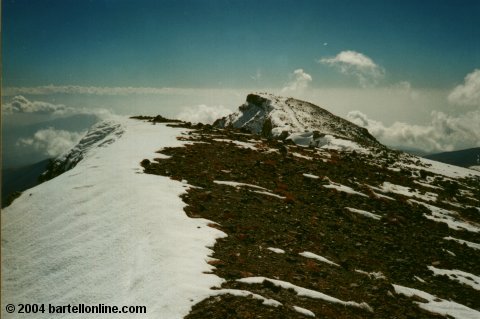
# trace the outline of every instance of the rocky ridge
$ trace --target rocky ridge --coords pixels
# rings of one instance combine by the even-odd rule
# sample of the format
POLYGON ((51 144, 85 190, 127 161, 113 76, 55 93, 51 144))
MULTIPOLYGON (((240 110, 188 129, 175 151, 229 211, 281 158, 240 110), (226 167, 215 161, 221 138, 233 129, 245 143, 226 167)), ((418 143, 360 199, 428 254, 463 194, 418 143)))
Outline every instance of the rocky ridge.
POLYGON ((424 318, 477 318, 480 314, 480 173, 427 160, 386 148, 357 127, 334 118, 331 126, 324 120, 329 116, 309 105, 294 114, 318 112, 320 119, 313 117, 297 131, 298 123, 277 120, 292 100, 270 96, 251 95, 237 113, 216 122, 215 126, 174 123, 191 130, 179 138, 190 143, 184 147, 163 149, 158 151, 169 158, 142 161, 145 173, 167 176, 193 186, 183 197, 186 214, 192 218, 205 218, 212 221, 210 226, 221 230, 229 236, 217 241, 209 263, 215 267, 213 273, 225 280, 222 286, 214 288, 219 294, 194 305, 187 318, 424 318), (305 130, 317 135, 332 136, 331 142, 318 145, 307 138, 308 143, 295 144, 296 137, 305 130), (352 141, 349 147, 337 147, 352 141))

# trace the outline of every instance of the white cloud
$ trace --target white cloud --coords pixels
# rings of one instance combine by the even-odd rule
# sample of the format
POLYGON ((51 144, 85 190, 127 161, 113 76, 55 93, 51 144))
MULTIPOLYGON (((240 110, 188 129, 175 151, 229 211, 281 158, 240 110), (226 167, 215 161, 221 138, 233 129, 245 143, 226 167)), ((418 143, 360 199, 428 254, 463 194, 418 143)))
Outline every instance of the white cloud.
POLYGON ((448 151, 476 147, 480 147, 480 111, 469 112, 456 117, 450 116, 442 112, 434 111, 431 114, 431 122, 427 125, 413 125, 401 122, 396 122, 389 126, 385 126, 382 122, 370 119, 366 115, 359 111, 352 111, 347 114, 347 119, 360 126, 367 128, 369 132, 386 145, 419 149, 429 152, 435 152, 448 151))
POLYGON ((356 77, 362 87, 368 87, 376 85, 380 79, 384 76, 385 72, 383 68, 378 65, 369 57, 361 53, 351 50, 347 50, 339 53, 334 57, 320 59, 317 62, 325 64, 339 68, 342 73, 356 77))
POLYGON ((178 119, 188 122, 197 123, 212 124, 215 120, 225 116, 233 112, 223 106, 216 106, 198 105, 198 106, 186 108, 181 112, 177 116, 178 119))
POLYGON ((290 76, 291 80, 282 90, 283 93, 294 92, 300 92, 304 91, 312 80, 312 77, 302 69, 296 69, 290 76))
POLYGON ((51 113, 60 115, 69 112, 73 109, 61 104, 54 104, 46 102, 36 101, 31 101, 20 95, 19 95, 12 98, 9 102, 5 103, 2 107, 2 111, 7 114, 18 113, 38 113, 47 114, 51 113))
POLYGON ((448 97, 449 102, 455 105, 480 107, 480 69, 476 69, 467 75, 464 80, 464 83, 455 87, 448 97))
POLYGON ((62 104, 57 104, 41 101, 32 101, 20 95, 16 95, 7 102, 2 105, 2 112, 4 115, 21 114, 39 114, 48 115, 54 117, 63 117, 78 114, 83 114, 94 115, 101 119, 107 118, 112 116, 112 114, 109 110, 102 108, 75 108, 66 106, 62 104))
POLYGON ((62 154, 70 149, 84 136, 85 132, 80 133, 76 132, 71 132, 63 130, 57 130, 50 127, 50 128, 37 131, 32 137, 28 138, 20 138, 17 143, 18 146, 29 147, 33 147, 37 151, 49 156, 50 157, 55 157, 62 154))

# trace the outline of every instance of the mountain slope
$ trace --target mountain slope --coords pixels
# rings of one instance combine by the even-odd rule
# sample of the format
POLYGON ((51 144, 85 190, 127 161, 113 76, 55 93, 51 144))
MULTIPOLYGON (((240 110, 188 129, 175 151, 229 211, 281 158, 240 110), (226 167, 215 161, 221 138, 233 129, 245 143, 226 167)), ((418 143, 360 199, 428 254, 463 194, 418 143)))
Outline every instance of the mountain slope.
POLYGON ((473 148, 469 149, 461 150, 458 151, 446 152, 434 154, 423 156, 426 158, 441 162, 450 164, 458 166, 467 167, 478 165, 480 165, 480 148, 473 148))
MULTIPOLYGON (((212 295, 209 288, 222 282, 217 276, 205 274, 213 269, 206 261, 216 238, 223 236, 220 231, 206 226, 207 220, 187 218, 182 210, 185 205, 179 197, 189 186, 163 177, 141 174, 141 159, 158 157, 155 151, 162 147, 184 145, 175 138, 186 130, 132 120, 117 120, 99 126, 89 134, 97 137, 91 148, 80 147, 88 144, 86 140, 72 154, 81 154, 82 158, 73 169, 25 192, 2 212, 1 224, 2 230, 2 318, 19 318, 18 313, 9 314, 5 310, 6 304, 28 303, 62 305, 97 305, 101 303, 110 306, 146 306, 146 314, 121 314, 126 318, 181 318, 187 314, 192 304, 212 295), (114 134, 119 131, 124 132, 120 137, 114 134)), ((51 318, 57 316, 47 312, 36 313, 34 318, 51 318)), ((80 314, 66 313, 61 318, 78 318, 80 314)))
POLYGON ((181 139, 193 143, 181 148, 168 148, 163 151, 169 158, 143 163, 146 173, 162 175, 194 185, 182 198, 189 205, 184 209, 191 218, 206 218, 215 222, 212 226, 225 232, 228 236, 217 241, 211 263, 215 266, 214 273, 224 279, 220 296, 212 297, 194 306, 188 318, 304 318, 309 315, 324 318, 440 318, 447 315, 457 318, 477 318, 480 314, 480 249, 480 173, 372 146, 365 152, 302 147, 288 141, 270 140, 234 129, 216 129, 206 126, 198 128, 181 139))
MULTIPOLYGON (((445 318, 479 318, 480 311, 480 173, 390 150, 369 138, 354 127, 333 118, 331 127, 322 115, 298 124, 304 129, 326 129, 307 135, 292 128, 283 139, 272 138, 275 127, 255 135, 227 124, 225 128, 176 122, 166 125, 163 117, 118 120, 104 123, 90 132, 89 137, 58 161, 60 175, 23 193, 11 206, 2 211, 2 318, 17 318, 4 310, 7 303, 84 304, 145 305, 148 313, 139 315, 145 318, 445 318)), ((246 122, 263 127, 280 113, 272 111, 265 115, 263 124, 255 112, 246 122)), ((50 314, 35 314, 39 318, 51 318, 50 314)), ((65 314, 65 318, 75 318, 79 314, 65 314)))
POLYGON ((230 126, 237 128, 244 128, 252 133, 259 134, 269 137, 279 137, 295 139, 299 134, 313 142, 318 141, 326 135, 330 135, 334 137, 353 141, 363 145, 371 145, 380 146, 377 140, 367 132, 368 131, 317 106, 307 102, 298 100, 291 98, 287 98, 265 93, 256 93, 247 95, 246 103, 239 107, 238 111, 215 122, 214 126, 222 128, 230 126))

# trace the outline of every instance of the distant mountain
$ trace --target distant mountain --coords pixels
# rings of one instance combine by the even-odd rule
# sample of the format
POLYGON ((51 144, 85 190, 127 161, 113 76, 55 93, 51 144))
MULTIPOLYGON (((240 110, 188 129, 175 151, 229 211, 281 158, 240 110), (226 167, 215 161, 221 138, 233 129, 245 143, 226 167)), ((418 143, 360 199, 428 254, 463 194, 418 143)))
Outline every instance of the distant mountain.
POLYGON ((381 145, 367 130, 333 114, 318 106, 307 102, 291 98, 277 96, 266 93, 256 93, 247 95, 246 103, 239 107, 238 111, 234 113, 216 121, 213 126, 224 128, 230 126, 234 128, 243 128, 254 134, 262 134, 263 136, 287 139, 289 138, 297 142, 301 140, 317 146, 330 140, 331 137, 350 140, 365 146, 379 146, 381 145))
POLYGON ((480 165, 480 147, 476 147, 478 148, 474 148, 456 151, 439 153, 435 154, 426 155, 423 157, 433 160, 449 164, 463 167, 467 167, 476 166, 480 165))
POLYGON ((39 178, 44 171, 45 171, 50 160, 46 159, 37 163, 18 168, 9 168, 2 170, 2 193, 1 204, 2 208, 8 204, 11 195, 16 192, 21 192, 27 189, 35 186, 39 184, 39 178))

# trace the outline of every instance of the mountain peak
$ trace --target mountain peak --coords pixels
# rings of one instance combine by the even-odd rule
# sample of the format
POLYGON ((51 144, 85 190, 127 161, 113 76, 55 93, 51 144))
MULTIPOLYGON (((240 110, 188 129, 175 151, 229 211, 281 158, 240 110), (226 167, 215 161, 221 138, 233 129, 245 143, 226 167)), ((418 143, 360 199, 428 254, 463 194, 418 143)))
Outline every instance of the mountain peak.
POLYGON ((269 137, 295 140, 298 136, 298 134, 302 134, 302 138, 307 138, 310 144, 318 143, 320 138, 327 136, 353 141, 363 146, 379 146, 381 145, 367 130, 339 117, 320 107, 308 102, 288 97, 277 96, 269 93, 252 93, 247 95, 246 102, 239 107, 238 111, 216 121, 214 125, 218 127, 226 127, 243 128, 253 133, 269 137))

